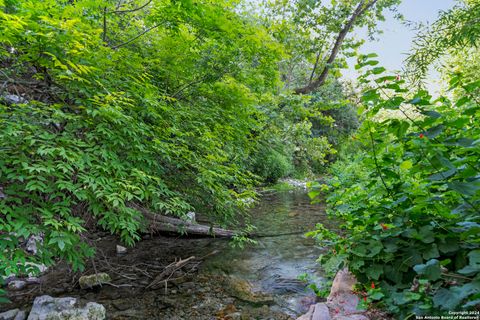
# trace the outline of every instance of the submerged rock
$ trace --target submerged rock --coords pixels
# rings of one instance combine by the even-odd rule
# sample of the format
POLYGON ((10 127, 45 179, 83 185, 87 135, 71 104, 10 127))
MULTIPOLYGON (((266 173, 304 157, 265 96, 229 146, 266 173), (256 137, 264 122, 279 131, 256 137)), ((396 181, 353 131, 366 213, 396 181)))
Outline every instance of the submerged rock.
POLYGON ((18 309, 14 309, 1 313, 0 314, 0 320, 25 320, 26 318, 26 312, 18 309))
POLYGON ((110 282, 111 280, 110 276, 106 273, 97 273, 97 274, 81 276, 79 279, 79 284, 82 289, 87 289, 102 285, 110 282))
POLYGON ((89 302, 83 307, 77 306, 77 299, 69 297, 61 298, 55 298, 45 295, 36 298, 32 307, 32 309, 27 320, 104 320, 106 317, 106 311, 103 305, 93 302, 89 302))
POLYGON ((256 304, 272 304, 274 301, 272 296, 266 293, 255 290, 251 283, 245 280, 234 277, 230 277, 227 284, 228 288, 232 296, 249 303, 256 304))

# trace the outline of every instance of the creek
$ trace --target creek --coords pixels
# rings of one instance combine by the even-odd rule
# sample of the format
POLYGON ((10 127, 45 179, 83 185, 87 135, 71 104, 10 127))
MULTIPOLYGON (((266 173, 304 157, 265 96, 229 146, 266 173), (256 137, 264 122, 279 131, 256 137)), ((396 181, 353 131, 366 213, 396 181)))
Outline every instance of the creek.
POLYGON ((98 238, 95 244, 99 256, 105 257, 105 263, 99 261, 87 268, 86 272, 103 271, 111 274, 113 286, 105 286, 92 290, 81 290, 78 286, 78 278, 71 274, 66 267, 57 266, 41 278, 41 285, 10 297, 14 303, 6 308, 16 307, 27 309, 34 297, 43 294, 55 296, 73 296, 85 301, 95 301, 104 305, 107 309, 108 319, 169 319, 173 320, 232 319, 294 319, 316 301, 316 296, 299 277, 303 274, 308 274, 311 281, 321 287, 324 281, 317 259, 322 252, 313 239, 304 237, 304 233, 313 229, 316 223, 321 222, 328 226, 329 222, 325 214, 324 203, 312 204, 304 190, 264 193, 250 213, 257 233, 265 236, 257 238, 258 243, 242 249, 232 247, 231 242, 224 239, 169 237, 155 235, 147 236, 125 255, 115 255, 116 238, 106 234, 98 238), (203 257, 200 262, 189 269, 187 275, 169 281, 166 286, 153 290, 144 289, 152 279, 136 277, 134 273, 141 273, 151 267, 171 263, 173 259, 184 259, 191 256, 203 257))

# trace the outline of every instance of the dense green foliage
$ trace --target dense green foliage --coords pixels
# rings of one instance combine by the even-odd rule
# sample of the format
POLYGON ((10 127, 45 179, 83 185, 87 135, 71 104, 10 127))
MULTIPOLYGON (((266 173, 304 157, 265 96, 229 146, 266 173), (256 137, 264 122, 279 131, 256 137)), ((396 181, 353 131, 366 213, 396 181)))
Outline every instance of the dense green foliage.
POLYGON ((332 176, 327 184, 313 183, 310 195, 315 198, 324 191, 328 194, 329 213, 342 221, 340 233, 325 229, 321 224, 309 234, 332 249, 321 259, 326 270, 333 272, 346 265, 362 282, 369 301, 387 309, 398 317, 409 319, 419 315, 444 315, 446 311, 478 309, 480 302, 480 182, 479 178, 480 106, 479 102, 480 84, 478 73, 478 20, 480 15, 478 0, 461 2, 451 10, 441 13, 439 19, 429 27, 421 30, 415 42, 414 51, 407 61, 409 84, 397 76, 385 75, 386 69, 377 66, 374 54, 360 57, 357 68, 369 69, 358 79, 364 88, 360 110, 363 120, 360 128, 341 150, 339 160, 329 170, 332 176), (448 86, 445 95, 434 99, 426 90, 417 89, 434 61, 442 61, 441 71, 448 86))
POLYGON ((320 227, 311 234, 333 249, 322 258, 324 269, 335 271, 346 264, 368 288, 369 300, 399 316, 475 308, 480 303, 480 192, 479 55, 478 44, 480 7, 477 0, 464 1, 452 10, 442 13, 438 21, 421 31, 408 65, 413 83, 391 76, 368 55, 359 57, 358 69, 366 70, 354 85, 338 81, 347 58, 355 55, 362 42, 351 31, 363 28, 373 35, 385 9, 394 9, 399 0, 272 1, 254 10, 249 2, 223 0, 69 1, 57 0, 33 1, 0 0, 0 272, 0 276, 33 272, 38 262, 49 265, 62 258, 81 270, 85 258, 94 255, 87 233, 98 227, 119 235, 123 242, 131 246, 148 226, 139 208, 183 218, 192 210, 216 225, 233 226, 255 197, 255 187, 288 176, 311 177, 324 172, 331 160, 340 159, 328 169, 333 177, 326 185, 313 184, 311 196, 328 191, 329 212, 343 222, 339 233, 320 227), (444 97, 433 99, 428 93, 413 86, 422 79, 433 61, 443 62, 442 73, 450 86, 444 97), (310 85, 324 70, 330 71, 326 81, 307 95, 293 94, 292 90, 310 85), (27 253, 23 242, 34 234, 44 237, 37 254, 27 253), (332 46, 347 31, 333 63, 328 62, 332 46), (353 21, 349 29, 344 29, 358 8, 373 6, 353 21), (359 103, 352 100, 358 83, 364 91, 359 103))
MULTIPOLYGON (((332 132, 335 115, 328 114, 329 108, 343 108, 344 90, 334 77, 330 78, 336 103, 330 102, 328 89, 314 97, 294 96, 284 85, 281 65, 292 55, 304 53, 290 49, 278 29, 281 23, 246 11, 242 2, 217 0, 90 1, 32 1, 0 0, 0 215, 0 276, 25 273, 36 270, 35 263, 52 264, 57 259, 64 259, 80 270, 84 258, 95 254, 88 244, 88 233, 97 226, 119 235, 124 243, 132 245, 148 227, 138 207, 183 218, 188 211, 197 211, 218 225, 233 225, 255 195, 254 187, 260 183, 271 182, 288 175, 308 175, 322 171, 338 140, 330 140, 317 132, 319 128, 332 132), (42 235, 37 254, 26 253, 24 242, 32 235, 42 235)), ((373 23, 376 14, 360 23, 373 23)), ((351 7, 343 4, 334 10, 341 11, 351 7)))
POLYGON ((0 12, 0 35, 3 91, 22 94, 29 103, 17 104, 2 103, 0 111, 1 131, 0 184, 4 198, 0 201, 1 221, 1 248, 9 253, 1 259, 1 273, 16 273, 25 260, 39 260, 48 265, 53 257, 63 257, 79 268, 82 257, 92 253, 79 237, 86 224, 93 219, 104 228, 121 235, 124 242, 131 245, 144 225, 140 213, 130 205, 136 203, 158 212, 180 216, 192 209, 209 214, 220 223, 231 222, 238 209, 245 206, 243 198, 252 196, 251 187, 255 181, 244 160, 255 149, 256 133, 262 126, 260 111, 256 107, 275 88, 278 77, 275 62, 280 50, 263 28, 237 15, 233 5, 223 2, 155 2, 144 12, 131 14, 127 17, 115 13, 114 3, 93 1, 61 2, 56 1, 6 3, 6 9, 0 12), (17 241, 39 232, 44 234, 44 244, 38 257, 24 254, 17 241), (123 46, 117 47, 142 30, 135 22, 158 26, 152 31, 123 46), (107 36, 103 37, 100 20, 107 10, 107 36))
MULTIPOLYGON (((480 26, 477 19, 480 15, 480 3, 476 0, 464 0, 458 2, 454 8, 440 13, 440 17, 433 24, 425 26, 420 29, 414 42, 414 51, 408 58, 406 62, 409 77, 414 84, 422 83, 425 78, 431 65, 447 55, 471 58, 473 56, 467 55, 459 55, 459 50, 464 50, 465 53, 478 46, 478 36, 480 33, 480 26)), ((462 68, 463 73, 469 73, 468 68, 462 68)), ((457 69, 458 65, 453 65, 452 70, 457 69)))
POLYGON ((369 68, 359 80, 367 87, 362 97, 363 123, 339 161, 330 168, 333 177, 327 185, 312 184, 311 196, 316 197, 320 192, 328 190, 329 212, 342 221, 342 232, 337 233, 327 230, 321 225, 311 235, 333 248, 323 259, 325 268, 334 271, 346 265, 368 289, 372 281, 377 284, 375 290, 370 290, 369 301, 380 301, 381 305, 400 317, 441 314, 447 311, 472 309, 480 303, 480 214, 479 149, 480 126, 479 81, 471 81, 470 77, 464 78, 457 72, 449 76, 450 91, 458 93, 452 98, 441 97, 434 100, 426 91, 410 92, 405 81, 393 76, 386 76, 384 68, 375 66, 379 63, 372 59, 375 54, 359 58, 358 68, 369 68))

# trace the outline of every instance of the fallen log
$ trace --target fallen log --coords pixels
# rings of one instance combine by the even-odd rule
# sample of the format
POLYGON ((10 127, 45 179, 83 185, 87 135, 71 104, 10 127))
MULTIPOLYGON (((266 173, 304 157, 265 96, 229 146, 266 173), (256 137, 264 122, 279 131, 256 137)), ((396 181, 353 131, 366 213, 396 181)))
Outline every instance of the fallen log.
POLYGON ((227 238, 231 238, 237 233, 234 231, 201 224, 197 224, 177 218, 162 215, 150 212, 149 210, 135 204, 130 205, 142 213, 146 220, 147 220, 152 231, 169 232, 193 235, 217 237, 227 238))

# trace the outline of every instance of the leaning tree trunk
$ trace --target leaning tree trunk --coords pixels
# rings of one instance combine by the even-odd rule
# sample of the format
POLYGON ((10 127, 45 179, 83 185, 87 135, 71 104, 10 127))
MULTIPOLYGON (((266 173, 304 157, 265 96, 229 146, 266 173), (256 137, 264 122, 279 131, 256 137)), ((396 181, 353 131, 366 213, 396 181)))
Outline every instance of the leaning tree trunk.
POLYGON ((366 0, 362 0, 356 8, 352 15, 343 28, 342 28, 337 37, 334 45, 331 51, 328 59, 319 77, 312 81, 307 85, 303 87, 294 90, 296 94, 307 94, 313 92, 324 84, 326 80, 330 70, 331 66, 335 60, 346 37, 348 33, 351 29, 356 21, 361 16, 378 2, 378 0, 371 0, 367 3, 366 0))

